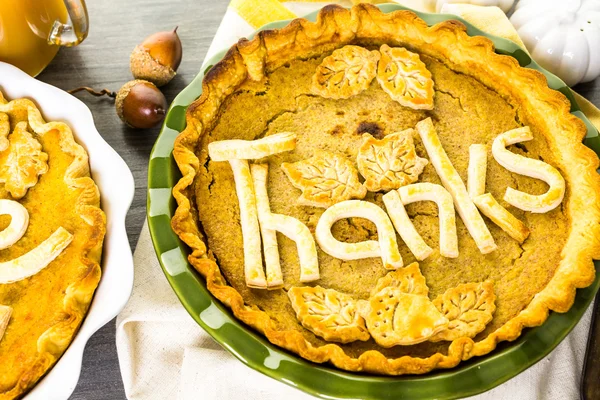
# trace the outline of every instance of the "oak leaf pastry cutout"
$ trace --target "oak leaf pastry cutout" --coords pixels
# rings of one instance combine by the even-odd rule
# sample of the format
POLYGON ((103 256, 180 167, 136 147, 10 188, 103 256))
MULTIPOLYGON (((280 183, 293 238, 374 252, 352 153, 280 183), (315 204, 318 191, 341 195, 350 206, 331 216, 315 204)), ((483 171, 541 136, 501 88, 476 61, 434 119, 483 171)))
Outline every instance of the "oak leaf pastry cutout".
POLYGON ((431 110, 434 106, 434 84, 431 73, 420 59, 418 54, 413 53, 402 47, 396 47, 392 48, 385 44, 380 47, 381 58, 379 61, 377 69, 377 79, 383 90, 394 100, 406 107, 417 109, 431 110))
POLYGON ((301 273, 300 282, 309 282, 319 279, 319 268, 318 255, 314 239, 308 227, 295 218, 285 215, 271 213, 267 189, 268 164, 252 164, 251 171, 255 191, 258 216, 263 244, 263 250, 265 258, 267 288, 279 288, 283 286, 283 279, 281 271, 276 234, 277 230, 296 243, 297 247, 301 273))
POLYGON ((411 345, 423 342, 444 329, 448 326, 448 319, 441 314, 427 296, 405 293, 401 287, 386 287, 378 292, 367 301, 363 301, 359 303, 360 314, 365 318, 367 329, 377 344, 386 348, 398 345, 411 345))
POLYGON ((532 195, 517 190, 510 187, 506 189, 504 200, 515 207, 525 211, 529 211, 535 213, 545 213, 554 209, 561 203, 564 197, 566 185, 564 179, 558 170, 543 161, 529 158, 511 152, 505 147, 510 145, 527 141, 532 140, 533 136, 528 125, 502 133, 495 138, 492 145, 492 153, 497 162, 509 171, 544 181, 548 184, 549 188, 546 193, 539 195, 532 195))
POLYGON ((1 341, 3 337, 9 322, 12 315, 12 308, 8 306, 2 305, 0 305, 0 341, 1 341))
POLYGON ((0 113, 0 152, 4 151, 9 147, 9 143, 8 136, 10 132, 10 127, 9 118, 6 113, 0 113))
POLYGON ((470 197, 464 183, 448 157, 440 141, 430 117, 417 123, 416 129, 420 136, 428 154, 430 162, 434 167, 444 186, 452 196, 457 211, 482 254, 487 254, 497 249, 497 247, 491 234, 484 221, 470 197))
POLYGON ((394 228, 387 214, 377 205, 366 201, 356 200, 348 200, 334 205, 326 210, 320 217, 316 227, 315 234, 318 243, 322 250, 333 257, 343 260, 352 260, 375 257, 381 257, 385 269, 396 269, 403 266, 403 261, 398 249, 394 228), (346 243, 338 241, 332 234, 331 229, 336 221, 351 217, 358 217, 368 219, 377 226, 378 241, 370 240, 354 243, 346 243))
POLYGON ((426 284, 426 281, 420 270, 418 263, 414 262, 407 266, 388 273, 383 277, 379 279, 374 287, 371 291, 371 296, 373 296, 386 287, 396 287, 401 289, 403 293, 419 295, 424 296, 428 296, 429 289, 426 284))
POLYGON ((303 191, 298 200, 298 204, 302 205, 326 208, 345 200, 354 199, 363 199, 368 191, 360 182, 358 178, 358 173, 352 162, 341 154, 325 151, 317 151, 313 157, 293 163, 282 163, 281 167, 294 187, 303 191))
POLYGON ((0 154, 0 183, 5 183, 5 188, 11 195, 14 199, 19 199, 25 196, 29 188, 35 186, 38 181, 38 177, 48 171, 48 155, 42 151, 42 147, 39 141, 33 137, 31 133, 27 131, 27 122, 21 122, 17 124, 13 133, 9 135, 9 147, 4 152, 0 154))
POLYGON ((364 341, 368 340, 370 336, 366 328, 364 319, 357 311, 357 302, 350 296, 331 289, 325 289, 317 285, 316 287, 292 287, 287 293, 298 319, 304 327, 325 340, 334 342, 347 343, 359 340, 364 341))
POLYGON ((433 303, 437 308, 449 321, 447 328, 441 331, 428 340, 433 342, 442 341, 451 341, 463 337, 473 338, 480 332, 484 330, 486 325, 491 321, 496 308, 495 303, 496 298, 491 280, 480 283, 472 283, 462 284, 454 288, 448 290, 433 301, 433 303))
POLYGON ((317 68, 312 80, 311 92, 326 98, 339 99, 345 99, 354 96, 367 89, 370 85, 371 81, 375 78, 377 66, 380 55, 378 51, 370 51, 360 46, 348 45, 331 52, 332 54, 324 58, 322 62, 317 68))
MULTIPOLYGON (((248 159, 258 159, 282 152, 293 150, 296 144, 296 135, 292 133, 279 133, 260 139, 251 141, 243 140, 227 140, 210 143, 208 147, 209 157, 214 161, 229 161, 233 173, 240 212, 240 224, 242 229, 244 260, 244 272, 247 287, 264 289, 268 287, 262 264, 261 238, 258 217, 255 192, 248 159)), ((276 274, 273 279, 277 279, 276 274)))
POLYGON ((363 136, 363 140, 357 156, 357 163, 359 171, 365 179, 364 185, 368 190, 373 192, 393 190, 417 181, 419 176, 428 162, 426 159, 417 156, 413 140, 413 128, 403 131, 391 134, 379 140, 366 132, 363 136))

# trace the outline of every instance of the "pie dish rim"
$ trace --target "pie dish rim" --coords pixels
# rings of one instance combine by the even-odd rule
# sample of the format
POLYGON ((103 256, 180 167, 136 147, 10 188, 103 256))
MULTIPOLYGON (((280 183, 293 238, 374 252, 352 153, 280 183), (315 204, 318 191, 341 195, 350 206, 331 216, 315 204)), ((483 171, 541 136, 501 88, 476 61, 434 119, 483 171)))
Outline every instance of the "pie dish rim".
POLYGON ((76 143, 82 146, 89 156, 90 173, 100 191, 101 207, 106 216, 106 226, 101 263, 102 274, 88 310, 71 342, 60 358, 26 393, 24 398, 29 400, 53 398, 68 399, 76 387, 80 374, 84 349, 87 342, 92 335, 117 315, 127 302, 133 287, 133 259, 125 228, 125 218, 133 199, 135 185, 131 172, 124 161, 102 137, 96 129, 91 112, 85 104, 75 97, 55 87, 31 77, 14 66, 0 62, 0 88, 8 101, 23 98, 31 98, 46 121, 64 121, 72 129, 76 143))

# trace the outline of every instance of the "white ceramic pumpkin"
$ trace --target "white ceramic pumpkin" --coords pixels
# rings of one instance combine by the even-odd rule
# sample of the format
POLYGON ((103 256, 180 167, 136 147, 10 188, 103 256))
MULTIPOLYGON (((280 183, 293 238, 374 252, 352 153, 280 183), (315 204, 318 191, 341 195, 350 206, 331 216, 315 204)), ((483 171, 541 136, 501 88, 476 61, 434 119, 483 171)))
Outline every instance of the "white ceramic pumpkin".
POLYGON ((600 0, 521 0, 517 5, 515 11, 510 19, 533 58, 543 67, 558 76, 570 86, 583 82, 591 81, 600 75, 600 0))
POLYGON ((442 8, 445 4, 452 4, 457 3, 466 4, 470 4, 482 6, 496 6, 500 8, 506 13, 513 5, 515 0, 426 0, 427 5, 430 11, 440 12, 442 8))

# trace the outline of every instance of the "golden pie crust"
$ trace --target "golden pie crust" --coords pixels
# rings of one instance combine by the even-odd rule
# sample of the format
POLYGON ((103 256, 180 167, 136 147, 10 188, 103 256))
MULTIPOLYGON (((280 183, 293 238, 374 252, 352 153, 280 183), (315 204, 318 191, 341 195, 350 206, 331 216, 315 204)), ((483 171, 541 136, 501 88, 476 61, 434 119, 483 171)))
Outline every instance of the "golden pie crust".
MULTIPOLYGON (((409 10, 385 14, 374 6, 362 4, 349 9, 329 5, 321 10, 315 23, 298 18, 282 29, 262 31, 251 40, 241 39, 205 76, 202 95, 187 110, 187 127, 177 139, 173 153, 183 176, 172 191, 178 205, 171 227, 192 250, 188 260, 206 279, 208 290, 231 309, 236 317, 267 337, 269 341, 316 363, 331 363, 339 369, 389 375, 420 374, 439 368, 452 368, 464 360, 490 353, 499 342, 515 340, 524 328, 542 325, 550 311, 565 312, 573 305, 576 289, 591 285, 595 276, 593 260, 600 258, 600 181, 597 174, 598 156, 582 144, 586 131, 583 122, 570 113, 570 102, 560 93, 548 88, 544 76, 535 70, 521 68, 514 58, 496 54, 492 42, 484 37, 469 37, 460 21, 446 21, 430 27, 409 10), (309 140, 326 141, 330 147, 359 148, 362 133, 367 132, 379 137, 412 127, 431 116, 443 146, 465 183, 469 145, 478 143, 490 146, 494 136, 523 125, 529 125, 536 139, 525 144, 529 157, 540 155, 561 172, 568 186, 562 205, 546 214, 533 214, 510 208, 515 217, 526 222, 532 233, 522 246, 491 222, 486 221, 499 250, 483 255, 457 217, 460 253, 457 259, 440 258, 435 233, 426 237, 434 252, 420 263, 432 300, 461 284, 473 283, 483 294, 488 276, 493 279, 495 296, 505 301, 497 303, 495 311, 485 307, 478 319, 494 311, 494 318, 476 337, 463 336, 453 340, 384 348, 369 340, 346 344, 323 341, 299 324, 284 290, 258 292, 243 285, 240 231, 232 229, 230 241, 216 237, 218 227, 236 216, 235 192, 228 164, 209 161, 206 146, 211 141, 236 138, 250 140, 285 130, 298 134, 297 154, 269 158, 271 179, 278 184, 270 193, 272 211, 306 217, 303 222, 313 229, 322 209, 312 209, 315 216, 306 215, 300 205, 289 204, 290 196, 298 197, 278 165, 311 157, 303 151, 309 140), (359 45, 376 51, 382 45, 406 48, 420 56, 435 80, 434 108, 430 111, 402 109, 374 81, 365 91, 341 102, 337 112, 334 104, 310 94, 310 78, 323 58, 346 45, 359 45), (270 94, 283 106, 295 106, 277 122, 275 115, 245 111, 250 106, 265 106, 270 94), (387 101, 377 112, 369 110, 368 104, 387 101), (532 257, 543 257, 546 266, 534 265, 532 257), (350 123, 358 124, 356 136, 347 130, 350 123), (345 122, 332 127, 331 120, 337 118, 345 122), (533 280, 525 278, 530 273, 539 274, 533 280), (471 260, 471 269, 465 267, 465 259, 471 260), (215 192, 223 198, 205 197, 215 192), (496 108, 486 121, 491 105, 496 108), (224 199, 234 206, 222 206, 224 199), (554 250, 548 240, 556 241, 554 250)), ((316 283, 366 300, 378 279, 386 274, 380 260, 339 261, 320 253, 321 280, 316 283), (358 268, 364 273, 360 281, 351 272, 358 268)), ((486 189, 500 200, 509 181, 514 180, 523 191, 543 193, 546 189, 543 183, 505 171, 490 159, 486 189)), ((439 231, 431 202, 420 202, 406 207, 417 230, 439 231)), ((285 289, 298 285, 293 243, 279 240, 285 289)), ((359 219, 338 222, 337 235, 360 232, 364 239, 374 239, 371 225, 359 219)), ((439 184, 439 179, 430 160, 419 180, 439 184)), ((400 242, 406 266, 415 259, 400 242)), ((381 204, 380 194, 368 193, 366 200, 381 204)), ((417 154, 426 158, 422 142, 417 143, 417 154)), ((463 327, 469 336, 481 327, 463 327)))
MULTIPOLYGON (((24 159, 20 165, 24 173, 20 185, 10 187, 0 182, 0 199, 16 200, 28 210, 29 224, 23 237, 11 246, 0 251, 0 262, 7 262, 31 251, 56 231, 73 237, 71 242, 57 257, 36 274, 16 282, 0 285, 0 326, 7 322, 6 330, 0 340, 0 399, 20 398, 36 384, 58 360, 72 341, 88 309, 101 276, 100 262, 106 226, 105 214, 100 208, 100 195, 96 185, 90 176, 88 154, 74 139, 71 129, 62 122, 45 122, 35 104, 26 98, 7 102, 0 92, 0 137, 10 139, 12 134, 21 134, 12 141, 20 140, 19 145, 27 145, 34 156, 28 163, 24 159)), ((0 158, 5 160, 10 149, 0 138, 0 158)), ((8 225, 10 216, 0 215, 0 230, 8 225)))

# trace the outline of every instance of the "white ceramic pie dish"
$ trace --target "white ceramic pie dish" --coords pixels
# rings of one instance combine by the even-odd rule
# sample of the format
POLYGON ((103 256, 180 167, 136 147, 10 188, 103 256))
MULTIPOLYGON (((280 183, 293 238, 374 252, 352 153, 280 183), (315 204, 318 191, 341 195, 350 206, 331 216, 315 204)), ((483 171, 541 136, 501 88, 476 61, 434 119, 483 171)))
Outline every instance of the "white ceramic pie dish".
POLYGON ((101 191, 101 206, 107 216, 107 231, 105 239, 102 260, 102 277, 87 315, 73 341, 62 357, 43 379, 25 396, 25 400, 61 400, 69 398, 77 384, 80 374, 84 349, 88 340, 94 333, 111 320, 122 310, 130 296, 133 285, 133 259, 125 228, 125 218, 134 196, 134 182, 133 177, 127 165, 111 146, 105 142, 95 127, 91 112, 85 104, 71 95, 57 88, 34 79, 20 70, 6 63, 0 62, 0 89, 8 100, 19 98, 28 98, 36 102, 46 121, 63 121, 72 128, 77 142, 85 148, 89 155, 92 176, 101 191))

